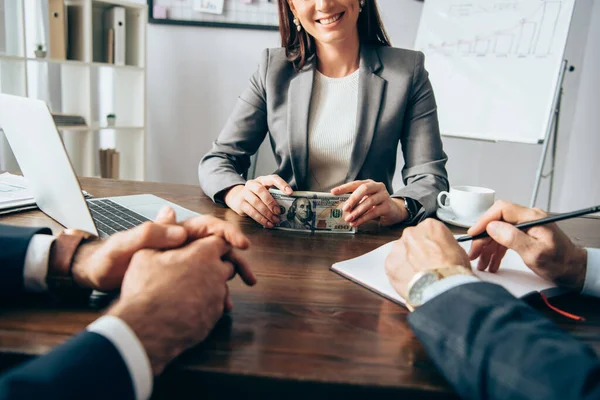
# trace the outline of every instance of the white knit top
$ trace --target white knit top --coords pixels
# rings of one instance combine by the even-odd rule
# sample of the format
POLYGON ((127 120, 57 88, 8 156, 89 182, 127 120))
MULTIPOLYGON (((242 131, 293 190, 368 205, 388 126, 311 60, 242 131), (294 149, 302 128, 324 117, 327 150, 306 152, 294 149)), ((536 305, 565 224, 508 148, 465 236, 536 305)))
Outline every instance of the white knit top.
POLYGON ((349 169, 351 154, 356 134, 358 95, 359 69, 344 78, 330 78, 316 71, 312 94, 308 128, 308 166, 309 190, 327 192, 344 182, 349 169))

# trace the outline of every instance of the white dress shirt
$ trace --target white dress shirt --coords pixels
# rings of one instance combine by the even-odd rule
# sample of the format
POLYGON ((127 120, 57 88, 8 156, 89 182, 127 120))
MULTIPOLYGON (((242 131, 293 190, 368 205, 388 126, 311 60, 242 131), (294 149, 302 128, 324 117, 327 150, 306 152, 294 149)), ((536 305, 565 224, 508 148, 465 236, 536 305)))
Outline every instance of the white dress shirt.
MULTIPOLYGON (((583 288, 581 293, 588 296, 600 297, 600 249, 591 248, 587 248, 587 262, 586 275, 583 288)), ((474 276, 462 275, 459 275, 446 278, 432 284, 423 291, 423 301, 426 302, 450 289, 460 285, 475 282, 480 282, 480 280, 474 276)))
MULTIPOLYGON (((114 316, 103 316, 88 326, 86 330, 102 335, 111 342, 120 354, 126 365, 132 380, 135 395, 137 400, 148 399, 152 393, 153 381, 153 375, 149 359, 143 346, 135 334, 125 322, 114 316)), ((24 282, 26 290, 38 292, 47 290, 46 279, 51 245, 55 239, 55 236, 38 234, 33 236, 27 249, 24 270, 24 282)))

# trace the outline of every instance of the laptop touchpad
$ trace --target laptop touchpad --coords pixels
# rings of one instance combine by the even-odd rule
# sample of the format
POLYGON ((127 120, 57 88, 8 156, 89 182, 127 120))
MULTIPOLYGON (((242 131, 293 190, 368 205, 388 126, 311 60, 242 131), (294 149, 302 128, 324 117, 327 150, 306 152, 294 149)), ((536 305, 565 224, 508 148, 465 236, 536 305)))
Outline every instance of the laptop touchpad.
POLYGON ((145 194, 145 195, 122 196, 118 197, 111 197, 110 199, 123 206, 128 208, 137 213, 149 219, 154 220, 162 207, 168 204, 176 213, 177 222, 200 215, 200 214, 187 209, 159 197, 145 194))

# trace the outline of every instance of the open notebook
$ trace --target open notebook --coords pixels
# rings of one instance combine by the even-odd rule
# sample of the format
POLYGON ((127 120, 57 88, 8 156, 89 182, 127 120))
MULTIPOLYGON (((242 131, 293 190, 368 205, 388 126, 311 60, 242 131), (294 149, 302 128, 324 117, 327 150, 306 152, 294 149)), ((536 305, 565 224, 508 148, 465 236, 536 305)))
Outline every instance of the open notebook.
MULTIPOLYGON (((358 257, 332 265, 331 269, 344 277, 369 289, 393 301, 404 305, 405 301, 393 288, 388 279, 385 270, 385 261, 392 247, 394 242, 390 242, 370 252, 358 257)), ((562 289, 558 288, 551 282, 541 278, 527 268, 520 256, 512 250, 508 250, 497 273, 482 272, 476 269, 477 260, 472 262, 473 270, 476 275, 484 281, 498 284, 503 286, 516 297, 524 297, 535 292, 543 292, 548 298, 566 292, 562 289)), ((471 242, 464 242, 459 244, 468 252, 471 242)))

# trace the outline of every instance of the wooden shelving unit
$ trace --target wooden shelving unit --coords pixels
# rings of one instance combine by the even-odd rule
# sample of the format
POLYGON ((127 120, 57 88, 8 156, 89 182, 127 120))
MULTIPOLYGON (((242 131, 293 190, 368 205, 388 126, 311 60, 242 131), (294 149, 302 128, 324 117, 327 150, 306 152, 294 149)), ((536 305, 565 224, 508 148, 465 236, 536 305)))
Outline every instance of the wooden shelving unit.
MULTIPOLYGON (((37 44, 42 43, 47 51, 55 39, 51 34, 48 0, 0 0, 0 92, 44 100, 52 112, 84 116, 87 127, 60 127, 59 130, 76 172, 81 176, 100 176, 99 148, 115 148, 120 154, 120 179, 143 180, 145 175, 146 103, 146 44, 147 6, 134 1, 114 0, 64 0, 67 52, 65 60, 47 57, 37 58, 35 52, 37 44), (106 12, 116 6, 123 7, 125 11, 125 55, 124 66, 106 62, 107 28, 105 20, 106 12), (108 126, 106 116, 111 113, 116 114, 116 125, 108 126)), ((4 136, 0 132, 0 170, 14 171, 19 169, 4 136)))

